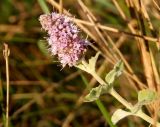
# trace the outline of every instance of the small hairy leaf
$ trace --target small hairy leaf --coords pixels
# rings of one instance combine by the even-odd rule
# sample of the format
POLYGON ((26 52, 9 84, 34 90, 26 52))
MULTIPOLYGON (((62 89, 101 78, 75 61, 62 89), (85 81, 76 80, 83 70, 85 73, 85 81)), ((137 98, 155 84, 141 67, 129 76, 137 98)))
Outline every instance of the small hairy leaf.
POLYGON ((119 61, 110 72, 106 75, 105 80, 109 85, 113 83, 116 77, 120 76, 122 74, 123 68, 123 62, 121 61, 119 61))
POLYGON ((112 84, 114 82, 116 75, 116 71, 114 69, 112 70, 106 75, 105 80, 108 84, 112 84))
POLYGON ((108 92, 108 86, 103 85, 99 85, 99 86, 91 89, 88 95, 87 94, 84 101, 87 102, 91 102, 97 100, 100 96, 100 95, 108 92))
POLYGON ((130 115, 132 115, 132 113, 130 112, 125 111, 121 109, 117 109, 112 116, 111 119, 113 123, 114 124, 115 124, 122 119, 130 115))
POLYGON ((116 71, 116 75, 117 77, 121 75, 124 68, 124 65, 122 61, 120 60, 114 67, 114 68, 116 71))
POLYGON ((96 71, 95 70, 95 68, 98 57, 100 53, 101 52, 97 52, 95 56, 90 58, 89 61, 88 67, 92 70, 96 71))
POLYGON ((86 71, 86 70, 85 66, 81 63, 77 65, 76 66, 76 67, 84 71, 86 71))
POLYGON ((155 100, 156 98, 157 100, 157 93, 154 91, 149 89, 145 89, 138 92, 138 103, 140 103, 142 105, 147 104, 155 100))
POLYGON ((87 62, 82 60, 82 62, 81 63, 76 65, 77 68, 78 66, 78 68, 87 72, 91 74, 93 72, 95 72, 96 63, 99 55, 101 53, 98 52, 95 56, 90 58, 89 61, 89 63, 87 63, 87 62))

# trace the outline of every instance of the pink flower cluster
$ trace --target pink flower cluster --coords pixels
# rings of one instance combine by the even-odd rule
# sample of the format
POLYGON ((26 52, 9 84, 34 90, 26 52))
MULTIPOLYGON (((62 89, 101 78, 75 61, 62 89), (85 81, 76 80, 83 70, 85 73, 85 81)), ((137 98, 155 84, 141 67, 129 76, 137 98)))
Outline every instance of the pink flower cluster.
POLYGON ((49 36, 47 39, 47 40, 49 44, 51 53, 58 56, 58 58, 64 68, 67 65, 71 66, 70 67, 76 64, 80 59, 84 53, 88 44, 89 43, 85 40, 80 38, 79 33, 80 32, 76 25, 73 22, 71 18, 63 14, 59 14, 54 12, 50 14, 44 14, 40 16, 39 20, 41 24, 43 29, 47 32, 49 36))

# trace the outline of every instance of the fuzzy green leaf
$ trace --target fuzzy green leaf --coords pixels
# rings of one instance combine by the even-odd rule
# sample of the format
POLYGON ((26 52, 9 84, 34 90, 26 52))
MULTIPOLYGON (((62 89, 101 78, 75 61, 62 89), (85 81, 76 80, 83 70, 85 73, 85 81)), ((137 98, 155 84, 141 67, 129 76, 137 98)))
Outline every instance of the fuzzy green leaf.
POLYGON ((96 64, 98 57, 100 53, 101 52, 97 52, 95 56, 90 58, 89 61, 88 68, 89 68, 94 71, 95 71, 96 64))
POLYGON ((106 75, 105 80, 108 84, 112 84, 114 82, 116 75, 116 71, 114 69, 112 70, 106 75))
POLYGON ((117 77, 121 75, 124 68, 124 65, 122 61, 121 60, 114 66, 114 70, 116 70, 116 75, 117 77))
POLYGON ((111 119, 113 123, 114 124, 115 124, 122 119, 130 115, 132 115, 132 113, 130 112, 125 111, 121 109, 117 109, 112 116, 111 119))
POLYGON ((88 95, 86 95, 84 102, 91 102, 97 100, 100 96, 101 95, 108 92, 108 86, 103 85, 99 85, 99 86, 91 89, 88 95))
POLYGON ((113 83, 116 77, 120 76, 122 74, 123 68, 123 63, 124 62, 120 61, 114 66, 113 70, 112 70, 106 75, 105 80, 109 85, 113 83))
POLYGON ((85 64, 79 63, 81 64, 75 65, 75 66, 80 69, 84 71, 86 71, 86 69, 84 65, 85 64))
POLYGON ((154 91, 149 89, 145 89, 138 92, 138 103, 141 103, 139 104, 144 105, 150 103, 156 99, 157 99, 157 93, 154 91))
POLYGON ((76 67, 87 72, 91 74, 93 72, 95 72, 96 63, 99 55, 101 53, 98 52, 95 56, 90 58, 89 61, 89 63, 85 62, 87 61, 82 60, 82 62, 80 64, 76 65, 76 67))

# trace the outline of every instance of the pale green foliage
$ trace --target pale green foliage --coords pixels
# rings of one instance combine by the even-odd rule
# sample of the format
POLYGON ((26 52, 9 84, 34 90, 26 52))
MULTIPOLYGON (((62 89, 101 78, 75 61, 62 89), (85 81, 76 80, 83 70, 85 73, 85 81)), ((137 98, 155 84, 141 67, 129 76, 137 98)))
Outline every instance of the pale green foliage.
POLYGON ((148 89, 144 89, 138 92, 138 100, 137 105, 136 103, 131 111, 132 113, 136 113, 137 112, 141 109, 143 105, 145 105, 149 104, 158 98, 158 96, 156 92, 152 90, 148 89))
POLYGON ((145 89, 138 92, 138 100, 137 104, 134 105, 130 111, 128 111, 128 112, 121 109, 116 110, 112 116, 111 121, 112 119, 112 121, 115 125, 117 122, 125 117, 130 116, 128 115, 133 115, 137 116, 138 112, 141 112, 142 111, 141 107, 142 109, 142 106, 150 103, 157 99, 158 97, 157 93, 154 91, 149 89, 145 89))
POLYGON ((146 104, 150 103, 158 98, 158 96, 156 92, 152 90, 148 89, 145 89, 138 92, 138 103, 140 103, 144 105, 145 104, 146 104))
POLYGON ((125 111, 121 109, 117 109, 114 113, 111 118, 112 122, 115 124, 122 119, 130 115, 132 115, 132 113, 130 112, 125 111))
POLYGON ((95 71, 96 64, 98 57, 100 53, 101 52, 97 52, 95 56, 90 58, 89 61, 89 62, 88 66, 89 64, 88 68, 89 68, 93 71, 95 71))
POLYGON ((88 95, 86 96, 84 101, 87 102, 89 102, 97 100, 100 96, 102 94, 107 92, 108 90, 108 86, 104 85, 99 85, 98 87, 92 88, 88 95))
POLYGON ((120 61, 114 66, 113 70, 112 70, 106 75, 105 80, 109 85, 113 83, 116 77, 120 76, 122 73, 124 66, 122 61, 120 61))
POLYGON ((96 63, 99 55, 101 53, 98 52, 95 56, 90 58, 89 61, 89 63, 88 63, 84 61, 81 61, 83 62, 75 66, 78 67, 80 69, 85 71, 89 73, 95 72, 96 63))

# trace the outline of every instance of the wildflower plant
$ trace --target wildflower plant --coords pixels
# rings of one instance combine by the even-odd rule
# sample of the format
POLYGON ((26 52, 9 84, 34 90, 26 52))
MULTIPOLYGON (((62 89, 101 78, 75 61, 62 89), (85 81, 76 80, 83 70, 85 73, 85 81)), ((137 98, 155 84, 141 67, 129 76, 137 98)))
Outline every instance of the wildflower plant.
MULTIPOLYGON (((99 86, 96 87, 91 89, 89 93, 85 96, 84 102, 91 102, 96 100, 103 94, 109 93, 111 95, 116 98, 119 102, 125 106, 127 110, 122 109, 118 109, 113 113, 112 118, 112 122, 115 124, 120 120, 125 117, 132 115, 137 116, 150 123, 150 124, 154 124, 154 120, 143 112, 142 110, 142 106, 150 103, 157 99, 157 93, 149 89, 146 89, 139 91, 138 96, 138 100, 137 104, 133 105, 126 100, 117 93, 114 88, 114 81, 123 73, 124 67, 123 63, 120 59, 114 67, 110 72, 106 74, 106 76, 104 80, 96 73, 96 62, 100 53, 98 52, 95 56, 90 58, 87 63, 84 59, 84 53, 86 50, 89 42, 84 39, 83 40, 80 36, 80 31, 76 25, 73 22, 72 18, 63 14, 61 14, 53 12, 54 13, 48 14, 44 14, 40 16, 39 20, 44 30, 47 31, 48 35, 47 40, 50 47, 51 54, 53 55, 57 55, 59 60, 64 68, 67 65, 71 67, 74 66, 90 74, 98 81, 99 85, 99 86)), ((157 122, 155 126, 160 127, 160 123, 157 122)))

